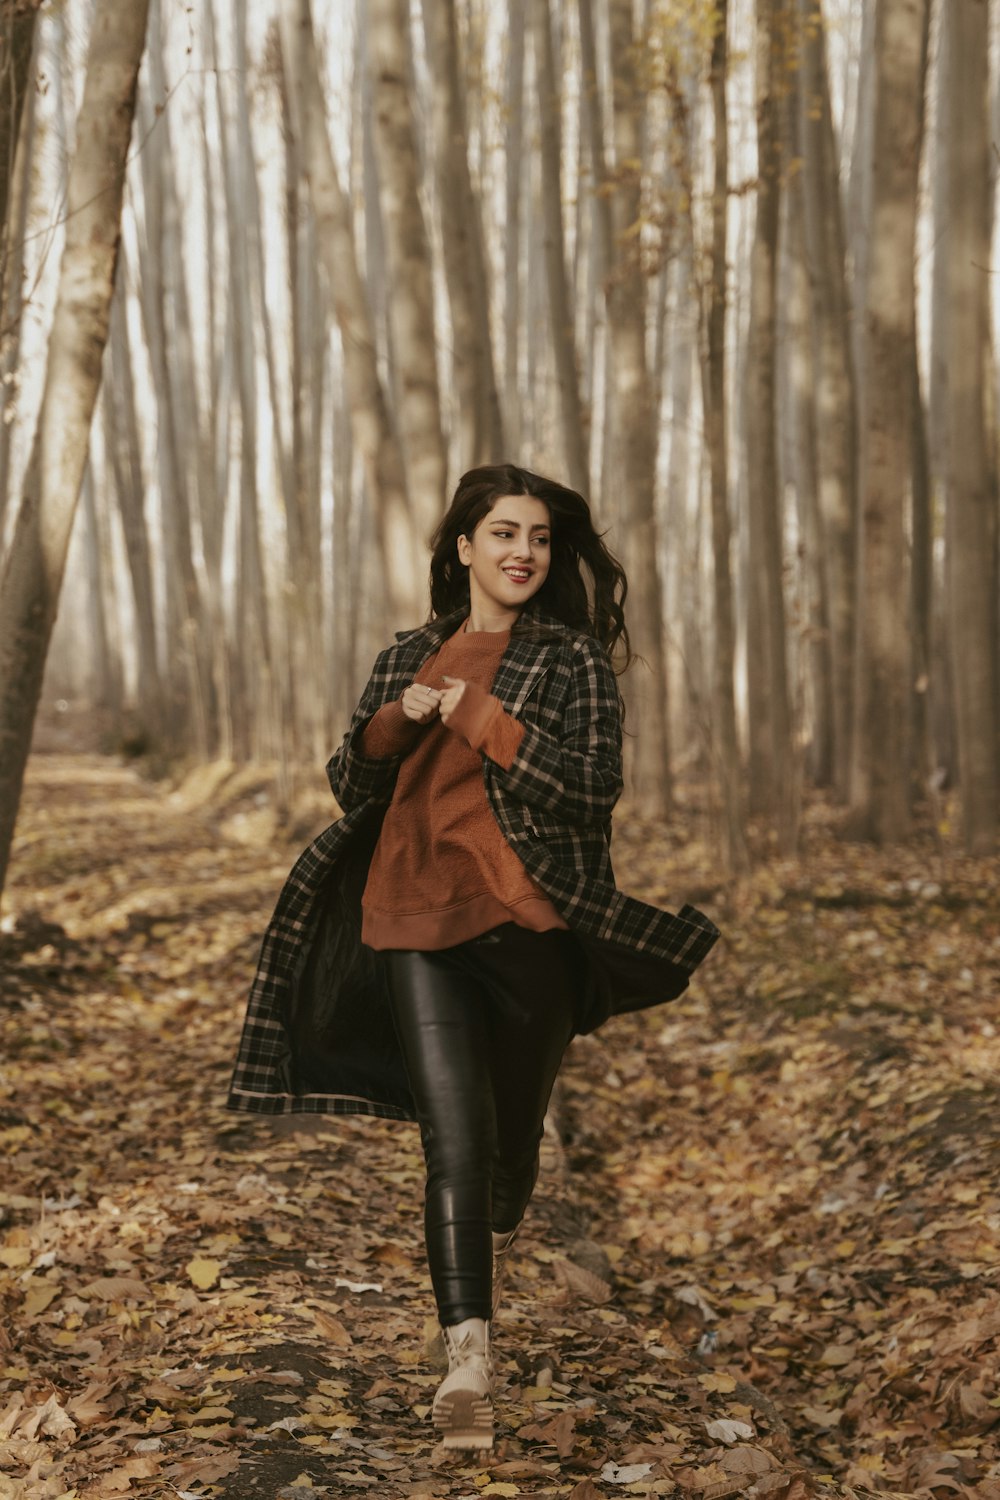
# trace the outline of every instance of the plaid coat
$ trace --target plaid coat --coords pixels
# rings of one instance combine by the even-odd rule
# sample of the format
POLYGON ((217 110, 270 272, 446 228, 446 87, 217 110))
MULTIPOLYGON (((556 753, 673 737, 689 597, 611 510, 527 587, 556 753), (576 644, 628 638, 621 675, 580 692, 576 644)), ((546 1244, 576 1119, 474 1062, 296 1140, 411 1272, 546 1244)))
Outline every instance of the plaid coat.
MULTIPOLYGON (((255 1112, 359 1113, 413 1119, 413 1108, 378 960, 360 941, 362 891, 385 810, 390 804, 401 758, 366 758, 359 746, 364 726, 382 705, 397 698, 466 614, 463 610, 406 633, 380 655, 343 741, 326 769, 343 817, 317 837, 298 859, 285 884, 263 941, 228 1101, 230 1108, 255 1112)), ((485 793, 504 836, 578 939, 580 996, 578 1031, 592 1031, 611 1015, 676 998, 720 934, 710 920, 690 905, 671 915, 617 891, 609 854, 611 814, 622 788, 620 703, 617 681, 600 643, 528 608, 500 663, 492 691, 526 730, 509 771, 483 756, 485 793)))

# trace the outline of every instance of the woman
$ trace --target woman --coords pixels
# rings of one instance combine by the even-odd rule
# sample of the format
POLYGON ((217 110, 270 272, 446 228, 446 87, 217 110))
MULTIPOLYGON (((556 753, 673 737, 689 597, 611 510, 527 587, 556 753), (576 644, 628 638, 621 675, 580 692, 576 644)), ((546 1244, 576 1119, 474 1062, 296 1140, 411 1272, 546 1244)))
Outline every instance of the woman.
POLYGON ((621 701, 609 653, 620 643, 628 664, 624 572, 595 532, 585 499, 570 489, 511 464, 478 468, 465 475, 433 541, 430 620, 381 654, 342 744, 326 770, 344 816, 304 851, 288 879, 265 938, 229 1102, 237 1110, 365 1113, 419 1121, 427 1169, 425 1225, 429 1266, 450 1368, 434 1399, 433 1419, 447 1447, 485 1448, 494 1440, 489 1332, 504 1264, 534 1186, 545 1110, 560 1061, 573 1034, 592 1030, 611 1014, 675 998, 719 935, 710 920, 686 905, 676 917, 624 896, 616 889, 609 856, 610 818, 621 789, 621 701))

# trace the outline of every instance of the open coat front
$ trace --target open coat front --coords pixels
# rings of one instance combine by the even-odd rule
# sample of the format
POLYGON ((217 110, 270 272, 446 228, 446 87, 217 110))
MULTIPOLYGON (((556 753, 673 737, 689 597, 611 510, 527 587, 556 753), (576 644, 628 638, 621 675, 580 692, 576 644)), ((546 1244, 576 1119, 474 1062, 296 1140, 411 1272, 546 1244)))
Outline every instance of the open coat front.
MULTIPOLYGON (((364 727, 380 706, 397 698, 468 611, 461 611, 399 636, 395 645, 381 653, 343 742, 326 769, 343 816, 302 852, 285 883, 263 942, 228 1101, 230 1108, 255 1112, 363 1113, 405 1119, 415 1116, 377 956, 361 943, 361 897, 385 810, 391 800, 401 758, 371 759, 359 750, 364 727)), ((612 810, 621 792, 621 726, 616 678, 600 643, 530 609, 502 659, 491 691, 526 730, 509 771, 483 756, 485 794, 503 834, 576 936, 580 959, 579 1032, 592 1031, 611 1015, 676 999, 720 934, 709 918, 686 904, 676 916, 624 895, 616 889, 608 848, 612 810)))

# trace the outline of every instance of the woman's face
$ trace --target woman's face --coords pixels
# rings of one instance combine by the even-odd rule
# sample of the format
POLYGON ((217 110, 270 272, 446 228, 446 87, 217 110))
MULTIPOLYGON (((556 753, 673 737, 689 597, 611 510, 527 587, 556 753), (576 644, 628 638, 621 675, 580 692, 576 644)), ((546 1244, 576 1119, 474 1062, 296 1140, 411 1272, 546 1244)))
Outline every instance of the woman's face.
POLYGON ((458 538, 459 560, 470 569, 470 600, 474 618, 484 615, 513 622, 528 601, 542 586, 550 568, 551 526, 548 509, 542 501, 530 495, 500 496, 475 528, 471 539, 463 535, 458 538))

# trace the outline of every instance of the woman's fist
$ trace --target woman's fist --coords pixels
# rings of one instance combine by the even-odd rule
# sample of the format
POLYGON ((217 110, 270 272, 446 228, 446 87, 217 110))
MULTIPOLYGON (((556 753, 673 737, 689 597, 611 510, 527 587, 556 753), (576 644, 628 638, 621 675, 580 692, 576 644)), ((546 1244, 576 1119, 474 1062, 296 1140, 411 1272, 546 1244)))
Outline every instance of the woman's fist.
POLYGON ((442 694, 440 690, 414 682, 404 690, 400 700, 404 713, 409 719, 419 724, 427 724, 437 717, 442 694))
POLYGON ((448 685, 444 691, 439 694, 439 710, 442 721, 447 725, 450 717, 456 709, 466 689, 466 681, 445 675, 442 680, 448 685))

